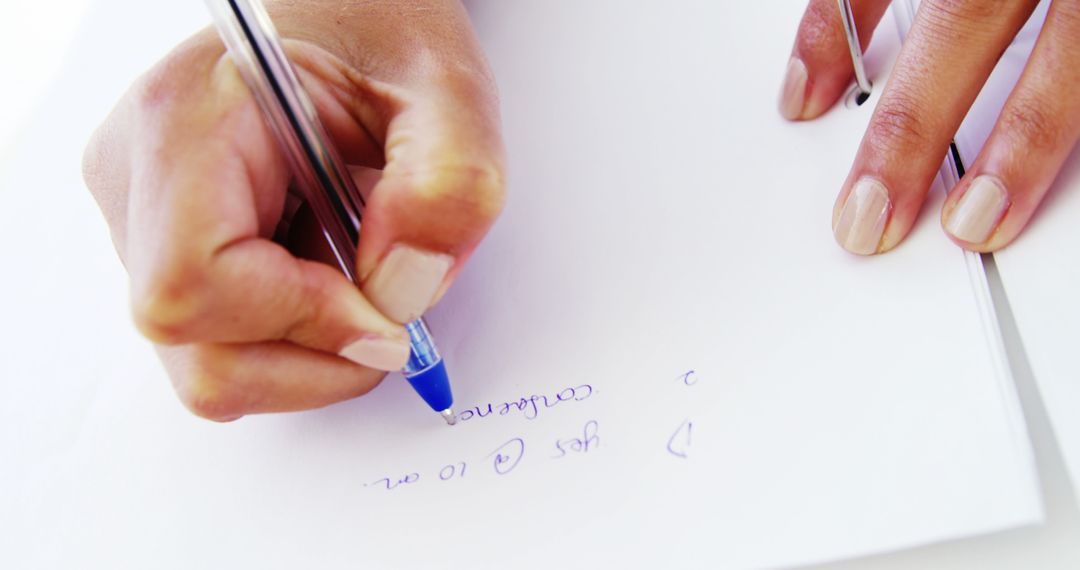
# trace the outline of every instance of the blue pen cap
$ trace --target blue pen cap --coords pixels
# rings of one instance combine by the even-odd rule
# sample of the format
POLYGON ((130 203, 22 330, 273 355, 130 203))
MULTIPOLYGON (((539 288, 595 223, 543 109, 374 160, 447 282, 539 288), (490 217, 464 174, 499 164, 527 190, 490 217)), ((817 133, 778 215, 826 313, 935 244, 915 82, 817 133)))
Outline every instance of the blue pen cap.
POLYGON ((418 394, 437 412, 451 408, 453 401, 449 380, 441 357, 436 348, 426 323, 422 318, 404 325, 410 337, 411 349, 410 357, 402 372, 418 394))

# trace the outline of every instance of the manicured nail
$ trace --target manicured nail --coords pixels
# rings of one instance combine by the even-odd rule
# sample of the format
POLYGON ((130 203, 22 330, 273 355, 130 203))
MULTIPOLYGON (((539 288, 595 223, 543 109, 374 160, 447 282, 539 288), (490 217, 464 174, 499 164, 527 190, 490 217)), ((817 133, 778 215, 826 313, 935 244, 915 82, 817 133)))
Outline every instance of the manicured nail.
POLYGON ((444 282, 437 291, 431 303, 431 306, 438 304, 448 291, 450 283, 444 282))
POLYGON ((409 246, 397 245, 389 252, 366 281, 363 286, 363 292, 376 308, 392 320, 402 323, 410 322, 420 317, 431 304, 454 260, 452 256, 418 249, 409 246))
POLYGON ((864 255, 870 255, 877 252, 891 208, 888 192, 885 186, 876 180, 867 177, 858 181, 849 194, 834 228, 835 239, 845 249, 853 253, 864 255))
POLYGON ((399 370, 404 367, 410 355, 410 347, 407 338, 398 339, 371 335, 360 338, 347 346, 339 352, 341 356, 361 365, 380 370, 389 371, 399 370))
POLYGON ((782 116, 790 120, 798 119, 802 114, 805 101, 807 78, 807 70, 805 65, 798 57, 792 57, 789 61, 785 78, 782 89, 779 107, 782 116))
POLYGON ((990 237, 1009 206, 1008 193, 1000 182, 992 176, 983 175, 976 178, 945 220, 944 227, 953 236, 960 240, 975 244, 983 243, 990 237))

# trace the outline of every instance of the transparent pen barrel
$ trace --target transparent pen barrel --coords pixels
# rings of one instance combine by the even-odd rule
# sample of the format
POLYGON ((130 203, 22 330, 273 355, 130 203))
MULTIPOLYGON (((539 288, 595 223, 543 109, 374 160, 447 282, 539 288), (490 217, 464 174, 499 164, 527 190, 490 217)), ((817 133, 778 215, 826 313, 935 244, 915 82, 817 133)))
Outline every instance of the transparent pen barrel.
POLYGON ((405 325, 410 338, 411 346, 410 358, 403 369, 404 376, 410 377, 426 370, 439 363, 441 359, 425 321, 422 319, 418 319, 405 325))

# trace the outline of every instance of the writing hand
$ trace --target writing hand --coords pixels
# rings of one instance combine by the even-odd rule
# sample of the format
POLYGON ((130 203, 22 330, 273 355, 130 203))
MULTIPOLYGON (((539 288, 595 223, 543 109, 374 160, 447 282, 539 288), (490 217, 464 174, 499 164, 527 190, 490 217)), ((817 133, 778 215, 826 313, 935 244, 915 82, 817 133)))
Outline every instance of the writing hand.
MULTIPOLYGON (((951 140, 998 59, 1035 8, 1037 1, 953 0, 924 0, 868 127, 833 211, 834 234, 842 247, 856 254, 871 254, 888 251, 900 243, 912 227, 951 140)), ((945 202, 940 216, 945 233, 962 248, 984 252, 1000 249, 1015 239, 1026 226, 1080 135, 1080 18, 1080 0, 1054 0, 1022 78, 1014 88, 984 148, 945 202)), ((845 91, 853 73, 836 0, 811 0, 801 23, 781 96, 780 112, 790 120, 811 119, 823 114, 845 91)), ((890 1, 886 0, 853 0, 853 6, 864 49, 890 1)))
POLYGON ((358 166, 357 183, 370 191, 357 259, 362 291, 331 266, 301 257, 305 243, 319 243, 318 230, 298 212, 286 244, 271 241, 284 213, 290 172, 257 106, 214 32, 206 30, 184 43, 135 83, 92 138, 84 157, 84 176, 110 227, 114 243, 131 279, 132 308, 138 329, 156 344, 180 399, 197 415, 216 420, 231 420, 246 414, 315 408, 366 393, 380 381, 385 371, 401 368, 410 350, 402 323, 413 320, 438 299, 495 220, 503 201, 503 154, 494 84, 463 9, 457 0, 426 0, 409 11, 390 0, 269 3, 268 8, 325 126, 347 162, 358 166))

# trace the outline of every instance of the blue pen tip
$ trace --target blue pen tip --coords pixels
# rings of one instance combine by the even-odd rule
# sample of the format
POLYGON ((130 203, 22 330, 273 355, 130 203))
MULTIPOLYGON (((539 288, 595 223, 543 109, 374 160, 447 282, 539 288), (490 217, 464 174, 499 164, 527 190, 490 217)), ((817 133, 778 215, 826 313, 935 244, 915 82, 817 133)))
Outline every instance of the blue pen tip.
POLYGON ((451 408, 453 403, 453 399, 450 384, 444 363, 441 361, 426 370, 407 378, 414 389, 433 410, 440 413, 451 408))

